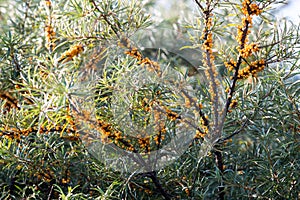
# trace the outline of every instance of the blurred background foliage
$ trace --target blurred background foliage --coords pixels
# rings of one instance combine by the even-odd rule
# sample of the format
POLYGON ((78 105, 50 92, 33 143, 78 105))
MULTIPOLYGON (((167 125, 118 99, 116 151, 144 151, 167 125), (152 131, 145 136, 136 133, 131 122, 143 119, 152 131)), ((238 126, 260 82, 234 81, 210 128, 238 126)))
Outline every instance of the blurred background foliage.
MULTIPOLYGON (((168 44, 164 43, 165 34, 169 34, 170 42, 177 41, 176 51, 180 48, 196 50, 188 55, 201 51, 203 20, 194 1, 158 1, 154 0, 134 1, 122 1, 114 0, 92 1, 82 0, 52 1, 51 8, 47 5, 46 1, 28 0, 0 1, 0 46, 0 181, 1 199, 219 199, 300 199, 300 153, 300 131, 299 26, 287 20, 277 20, 272 6, 278 8, 284 1, 269 0, 257 1, 268 5, 260 17, 255 18, 250 40, 259 43, 263 49, 253 56, 265 59, 268 63, 266 69, 256 77, 238 82, 234 97, 239 103, 228 113, 222 135, 216 148, 203 157, 198 156, 201 146, 201 140, 194 140, 188 149, 177 161, 166 167, 151 174, 133 174, 121 173, 109 168, 92 156, 76 132, 70 110, 73 105, 70 96, 76 89, 75 83, 88 77, 93 69, 100 69, 99 78, 103 81, 99 85, 100 106, 104 108, 104 115, 109 116, 109 104, 104 97, 110 95, 109 86, 119 77, 115 75, 131 67, 133 60, 121 52, 116 53, 115 42, 123 34, 131 36, 146 29, 145 41, 156 47, 162 44, 169 48, 168 44), (222 151, 224 168, 220 171, 215 160, 215 151, 222 151), (45 27, 50 25, 53 29, 53 36, 49 31, 45 33, 45 27), (69 56, 62 57, 69 50, 78 46, 77 52, 69 51, 69 56), (85 50, 81 51, 78 45, 82 45, 85 50)), ((215 10, 214 33, 216 61, 224 86, 231 81, 223 63, 237 54, 235 37, 237 24, 241 23, 240 6, 241 2, 224 0, 219 3, 215 10)), ((196 93, 204 106, 204 110, 209 114, 209 94, 206 83, 202 77, 192 80, 196 86, 196 93)), ((188 65, 182 57, 174 62, 185 77, 193 76, 193 67, 201 74, 202 57, 200 52, 199 59, 192 57, 188 71, 180 70, 181 65, 188 65)), ((153 51, 145 49, 144 54, 152 55, 153 51)), ((172 51, 165 54, 173 57, 172 51)))

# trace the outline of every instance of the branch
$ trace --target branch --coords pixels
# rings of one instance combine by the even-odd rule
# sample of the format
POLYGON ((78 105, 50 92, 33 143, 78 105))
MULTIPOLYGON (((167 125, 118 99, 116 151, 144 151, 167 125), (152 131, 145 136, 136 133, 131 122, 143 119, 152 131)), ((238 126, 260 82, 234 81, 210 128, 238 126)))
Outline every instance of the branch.
POLYGON ((221 143, 225 142, 225 141, 230 139, 241 132, 245 127, 248 123, 249 121, 249 119, 247 119, 243 124, 241 128, 235 131, 230 135, 224 138, 218 140, 217 143, 221 144, 221 143))
POLYGON ((198 0, 195 0, 195 2, 201 10, 203 12, 204 12, 204 8, 203 7, 198 0))
POLYGON ((107 17, 108 16, 104 14, 103 15, 101 11, 96 4, 94 0, 90 0, 90 1, 98 12, 101 13, 100 18, 101 16, 110 27, 119 39, 120 39, 120 37, 117 30, 108 19, 107 17))
POLYGON ((151 179, 155 185, 156 187, 166 200, 171 200, 171 196, 164 190, 157 177, 157 173, 154 171, 149 173, 148 172, 148 177, 151 178, 151 179))

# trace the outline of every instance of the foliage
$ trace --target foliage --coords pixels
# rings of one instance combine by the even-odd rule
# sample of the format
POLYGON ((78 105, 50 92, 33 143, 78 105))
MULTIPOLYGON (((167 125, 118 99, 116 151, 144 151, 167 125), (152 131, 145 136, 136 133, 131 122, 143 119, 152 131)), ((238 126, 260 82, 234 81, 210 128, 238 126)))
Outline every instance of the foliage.
POLYGON ((249 199, 253 198, 270 199, 300 199, 300 154, 300 137, 299 26, 285 20, 277 20, 272 14, 274 7, 284 2, 275 0, 242 0, 206 0, 184 1, 183 15, 164 19, 156 12, 150 14, 155 7, 155 1, 80 0, 58 1, 17 0, 9 3, 1 0, 0 7, 1 30, 0 41, 0 179, 1 199, 249 199), (164 163, 162 157, 153 159, 152 151, 164 150, 176 138, 176 160, 164 163), (123 152, 101 151, 103 146, 113 144, 123 152), (178 142, 183 138, 189 141, 188 145, 178 142), (125 165, 117 160, 126 156, 125 165), (138 45, 149 46, 145 50, 138 45), (139 129, 131 129, 132 124, 139 129), (105 155, 114 160, 110 162, 105 155))

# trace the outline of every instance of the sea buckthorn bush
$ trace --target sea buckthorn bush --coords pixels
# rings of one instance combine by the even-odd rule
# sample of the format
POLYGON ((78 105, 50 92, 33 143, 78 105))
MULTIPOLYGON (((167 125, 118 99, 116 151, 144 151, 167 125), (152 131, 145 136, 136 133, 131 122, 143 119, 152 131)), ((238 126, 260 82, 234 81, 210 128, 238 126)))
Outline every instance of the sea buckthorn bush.
POLYGON ((160 1, 74 0, 67 1, 53 0, 18 0, 14 1, 0 1, 1 36, 0 41, 0 179, 1 199, 255 199, 300 199, 300 140, 300 134, 299 25, 284 19, 277 19, 274 14, 285 1, 273 0, 204 0, 166 1, 164 5, 175 11, 165 14, 159 6, 160 1), (101 151, 108 146, 122 151, 101 151), (143 42, 151 47, 143 48, 143 42), (172 157, 168 147, 176 156, 172 157), (134 84, 143 84, 139 88, 134 84))

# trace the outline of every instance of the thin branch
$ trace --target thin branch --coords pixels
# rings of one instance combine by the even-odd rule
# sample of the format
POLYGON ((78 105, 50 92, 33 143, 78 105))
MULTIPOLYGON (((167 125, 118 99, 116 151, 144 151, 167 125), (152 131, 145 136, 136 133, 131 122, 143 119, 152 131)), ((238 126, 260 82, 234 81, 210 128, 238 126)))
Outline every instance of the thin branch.
POLYGON ((47 200, 51 200, 51 198, 53 190, 53 185, 51 185, 50 192, 49 192, 47 200))
MULTIPOLYGON (((239 55, 237 63, 235 68, 235 72, 234 74, 232 83, 230 87, 230 91, 228 97, 226 101, 225 108, 223 112, 223 117, 222 115, 221 123, 224 123, 225 118, 227 115, 229 108, 230 105, 232 101, 233 95, 235 91, 236 84, 238 79, 238 75, 239 69, 242 63, 243 59, 241 55, 239 55)), ((243 49, 246 43, 247 34, 248 34, 249 25, 250 25, 248 21, 246 21, 245 27, 243 31, 243 36, 242 34, 240 49, 243 49)))
POLYGON ((164 190, 157 177, 157 173, 154 171, 149 173, 148 172, 148 177, 151 178, 151 179, 155 185, 156 187, 166 200, 171 200, 171 196, 164 190))
MULTIPOLYGON (((221 174, 222 179, 221 180, 223 183, 223 175, 224 169, 223 158, 221 150, 218 147, 214 152, 216 161, 215 161, 219 170, 221 174)), ((222 182, 221 185, 218 186, 219 194, 219 200, 224 200, 225 198, 225 187, 222 182)), ((217 146, 219 146, 218 144, 217 146)))
POLYGON ((245 128, 249 121, 249 119, 247 119, 243 124, 240 129, 239 129, 235 131, 230 135, 224 138, 222 138, 216 143, 220 143, 220 144, 226 141, 227 140, 231 139, 233 137, 238 134, 245 128))
POLYGON ((203 12, 204 12, 204 8, 200 3, 198 0, 195 0, 195 2, 201 10, 203 12))
POLYGON ((119 34, 117 30, 109 20, 108 21, 107 15, 103 14, 102 13, 100 9, 98 7, 94 0, 90 0, 90 1, 98 12, 101 13, 100 18, 101 16, 110 27, 112 30, 116 35, 119 39, 120 39, 120 38, 119 34))

